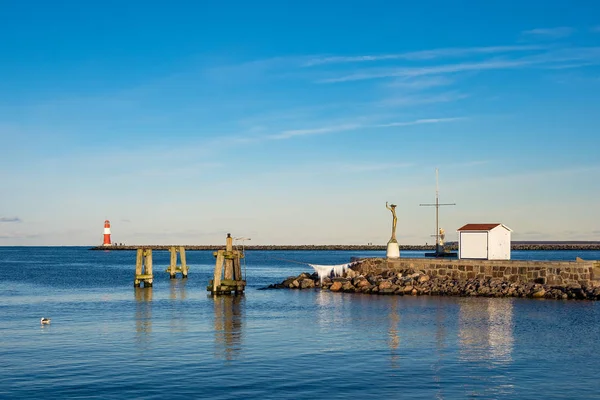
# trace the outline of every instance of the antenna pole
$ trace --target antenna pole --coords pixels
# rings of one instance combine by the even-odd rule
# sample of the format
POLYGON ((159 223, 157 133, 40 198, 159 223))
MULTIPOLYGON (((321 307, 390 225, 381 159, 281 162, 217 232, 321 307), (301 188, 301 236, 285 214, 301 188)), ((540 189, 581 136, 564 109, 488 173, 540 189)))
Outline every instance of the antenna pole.
POLYGON ((436 228, 435 232, 436 244, 436 251, 437 251, 439 243, 439 179, 438 168, 436 168, 436 228))
POLYGON ((436 168, 436 200, 434 204, 419 204, 419 206, 435 206, 436 210, 436 229, 434 237, 435 237, 436 248, 435 250, 437 254, 440 250, 439 241, 439 207, 442 206, 453 205, 457 205, 454 203, 439 203, 439 175, 438 168, 436 168))

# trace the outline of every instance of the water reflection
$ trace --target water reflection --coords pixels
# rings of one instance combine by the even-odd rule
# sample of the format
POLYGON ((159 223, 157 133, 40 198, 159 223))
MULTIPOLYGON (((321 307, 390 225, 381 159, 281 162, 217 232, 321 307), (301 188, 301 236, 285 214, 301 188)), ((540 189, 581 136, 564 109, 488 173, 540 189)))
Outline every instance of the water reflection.
POLYGON ((215 354, 216 357, 231 360, 237 359, 241 351, 242 345, 242 328, 244 299, 244 295, 230 296, 225 295, 223 296, 213 296, 214 308, 215 354))
POLYGON ((507 363, 512 361, 512 356, 514 339, 513 334, 513 301, 509 299, 498 299, 498 301, 492 301, 488 304, 489 322, 490 329, 489 332, 489 338, 490 354, 492 358, 498 362, 503 362, 507 363))
POLYGON ((169 292, 169 297, 171 301, 170 308, 170 329, 171 333, 184 332, 187 330, 186 320, 187 322, 186 313, 186 303, 181 301, 187 299, 187 290, 186 288, 188 279, 172 279, 168 282, 170 283, 169 292))
POLYGON ((435 311, 435 323, 436 327, 435 340, 437 357, 432 365, 433 379, 436 388, 435 395, 435 399, 444 399, 442 379, 443 369, 445 363, 447 343, 447 327, 449 316, 447 312, 440 303, 435 311))
POLYGON ((399 365, 399 356, 398 351, 400 343, 400 337, 398 328, 400 321, 400 315, 397 309, 397 302, 394 298, 389 308, 388 321, 389 319, 388 338, 388 344, 390 351, 390 356, 391 368, 396 369, 399 365))
POLYGON ((136 341, 141 344, 144 344, 148 342, 148 336, 152 331, 152 323, 151 319, 152 311, 152 287, 134 287, 134 294, 136 305, 136 312, 135 316, 136 326, 136 341))
POLYGON ((188 279, 170 279, 170 300, 185 300, 187 297, 187 293, 186 288, 188 279))
POLYGON ((497 396, 514 394, 514 388, 511 377, 507 372, 512 361, 513 343, 513 299, 490 298, 486 299, 478 299, 466 299, 460 303, 459 320, 459 359, 469 362, 467 369, 472 371, 469 374, 473 383, 467 389, 481 394, 497 396), (495 373, 484 373, 480 366, 484 366, 488 370, 495 370, 495 373))
POLYGON ((476 361, 488 360, 494 363, 508 363, 512 361, 513 341, 513 301, 509 299, 501 299, 491 298, 489 299, 466 299, 461 302, 459 314, 459 331, 460 355, 463 360, 476 361))
POLYGON ((315 292, 316 316, 316 322, 320 329, 325 333, 330 331, 340 322, 340 316, 339 309, 341 305, 342 297, 344 297, 336 293, 332 297, 332 292, 320 290, 315 292))

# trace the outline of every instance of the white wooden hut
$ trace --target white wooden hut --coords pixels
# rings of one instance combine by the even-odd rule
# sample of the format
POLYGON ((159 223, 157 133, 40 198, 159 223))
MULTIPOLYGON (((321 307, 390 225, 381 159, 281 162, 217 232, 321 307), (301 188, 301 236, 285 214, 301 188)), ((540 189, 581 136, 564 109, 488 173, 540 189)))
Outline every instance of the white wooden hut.
POLYGON ((458 258, 462 259, 477 259, 500 260, 509 260, 511 252, 511 229, 500 223, 471 223, 465 225, 457 230, 459 234, 458 242, 459 248, 458 258))

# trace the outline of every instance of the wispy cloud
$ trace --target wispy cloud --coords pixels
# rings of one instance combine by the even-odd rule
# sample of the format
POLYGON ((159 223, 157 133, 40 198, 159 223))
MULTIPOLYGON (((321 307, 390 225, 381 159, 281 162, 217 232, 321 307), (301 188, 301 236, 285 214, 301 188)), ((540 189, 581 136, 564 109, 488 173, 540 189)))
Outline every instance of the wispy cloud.
POLYGON ((379 124, 344 124, 315 128, 309 129, 287 130, 277 134, 266 137, 269 139, 287 139, 300 136, 315 135, 325 134, 338 132, 351 131, 365 128, 369 129, 380 128, 403 127, 408 126, 453 122, 467 119, 463 117, 454 117, 450 118, 441 118, 419 119, 411 121, 385 123, 379 124))
POLYGON ((575 29, 570 27, 557 27, 553 28, 538 28, 525 31, 522 32, 522 36, 531 38, 550 39, 556 39, 571 36, 575 31, 575 29))
POLYGON ((404 126, 409 126, 427 124, 432 124, 450 122, 464 120, 467 118, 461 117, 455 117, 451 118, 440 118, 424 119, 420 119, 412 121, 404 122, 395 122, 384 124, 373 125, 373 127, 378 128, 382 128, 404 126))
POLYGON ((371 69, 337 77, 320 80, 316 83, 335 83, 353 81, 376 79, 395 77, 412 77, 472 71, 517 68, 533 64, 536 61, 525 59, 520 60, 495 60, 471 63, 463 63, 451 64, 427 67, 371 69))
POLYGON ((298 136, 315 135, 354 130, 364 127, 359 124, 343 124, 335 126, 329 126, 325 127, 308 129, 286 130, 274 135, 268 136, 268 138, 273 139, 286 139, 298 136))
POLYGON ((600 47, 595 47, 575 47, 559 49, 556 49, 550 52, 533 55, 523 59, 522 60, 528 61, 534 64, 552 64, 567 63, 575 61, 584 61, 596 63, 600 62, 600 47))
POLYGON ((592 32, 596 32, 596 33, 600 32, 600 25, 598 25, 593 27, 589 30, 592 32))
POLYGON ((444 103, 460 100, 468 97, 468 95, 457 92, 445 92, 445 93, 426 95, 405 95, 392 97, 381 101, 381 105, 394 107, 399 106, 403 107, 427 104, 444 103))
POLYGON ((349 56, 326 56, 309 59, 303 66, 307 67, 328 64, 352 63, 381 61, 394 60, 410 60, 414 61, 453 57, 461 57, 482 54, 500 54, 504 53, 528 51, 541 49, 543 47, 530 45, 516 45, 512 46, 500 46, 478 47, 456 48, 445 48, 410 52, 395 54, 367 55, 349 56))
POLYGON ((388 84, 388 86, 394 88, 398 88, 407 90, 412 91, 417 91, 437 87, 450 85, 454 83, 454 80, 444 76, 430 76, 432 77, 416 78, 400 78, 388 84))
POLYGON ((553 65, 545 67, 546 69, 559 70, 568 69, 572 69, 586 67, 595 65, 595 63, 587 62, 582 62, 580 63, 571 63, 565 64, 553 65))
POLYGON ((18 217, 0 217, 0 223, 19 223, 23 221, 18 217))
POLYGON ((366 68, 360 69, 353 73, 322 79, 316 83, 335 83, 366 80, 389 78, 413 78, 431 76, 440 76, 457 73, 468 72, 476 72, 490 70, 496 70, 515 69, 531 67, 558 67, 564 63, 571 64, 577 63, 597 65, 600 61, 600 47, 576 47, 559 49, 514 59, 493 59, 477 62, 467 62, 418 67, 384 68, 366 68))

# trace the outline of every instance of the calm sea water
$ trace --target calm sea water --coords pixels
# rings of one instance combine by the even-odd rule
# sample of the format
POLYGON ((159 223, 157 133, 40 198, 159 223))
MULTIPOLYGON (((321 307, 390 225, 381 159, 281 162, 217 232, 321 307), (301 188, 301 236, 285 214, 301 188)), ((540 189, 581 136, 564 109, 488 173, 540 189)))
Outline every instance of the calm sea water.
MULTIPOLYGON (((347 263, 352 256, 384 256, 383 252, 318 251, 314 252, 246 252, 248 290, 243 297, 210 297, 205 289, 214 267, 212 252, 191 251, 186 254, 191 267, 188 280, 170 280, 164 269, 168 264, 168 252, 154 252, 155 287, 133 289, 135 253, 124 251, 93 251, 76 247, 0 247, 0 398, 188 398, 237 399, 398 398, 437 399, 491 398, 495 399, 600 398, 600 302, 510 299, 375 296, 314 291, 256 290, 311 268, 277 259, 323 264, 347 263), (52 318, 52 325, 41 326, 39 320, 42 316, 52 318)), ((514 259, 600 259, 600 252, 513 252, 514 259)), ((405 251, 403 257, 423 257, 422 253, 405 251)))

